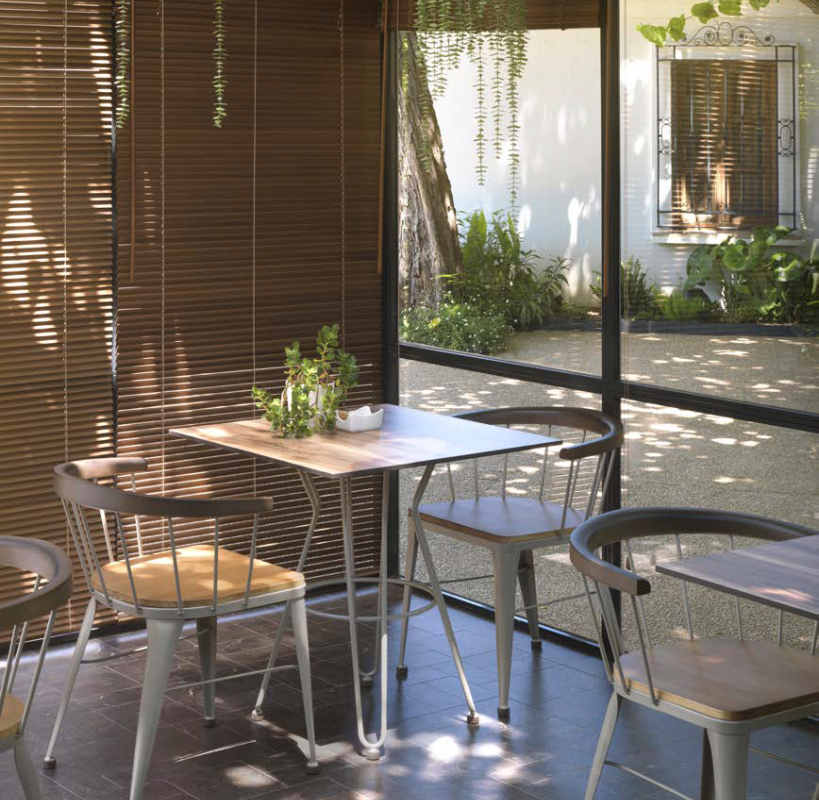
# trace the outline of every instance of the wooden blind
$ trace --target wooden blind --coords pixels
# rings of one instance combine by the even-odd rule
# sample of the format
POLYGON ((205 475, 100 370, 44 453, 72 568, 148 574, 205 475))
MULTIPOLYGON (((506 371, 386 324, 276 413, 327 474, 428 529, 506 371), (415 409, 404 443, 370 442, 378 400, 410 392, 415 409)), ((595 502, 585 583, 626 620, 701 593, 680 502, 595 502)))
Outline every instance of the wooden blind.
MULTIPOLYGON (((60 504, 51 491, 52 466, 68 458, 110 455, 113 451, 113 416, 111 382, 112 280, 111 60, 112 25, 110 1, 88 0, 84 2, 0 0, 0 354, 0 484, 1 534, 43 538, 71 550, 60 504)), ((79 625, 87 596, 78 571, 75 597, 57 621, 57 633, 79 625)), ((0 602, 25 590, 18 573, 0 571, 0 602)))
MULTIPOLYGON (((281 389, 283 346, 297 338, 309 352, 321 324, 340 323, 347 349, 359 358, 362 380, 351 401, 361 403, 381 400, 382 312, 378 251, 380 116, 380 43, 377 0, 344 0, 342 26, 339 0, 230 1, 225 8, 227 63, 227 117, 221 130, 212 125, 212 2, 203 0, 176 3, 142 0, 133 4, 134 61, 130 119, 117 135, 118 282, 117 449, 121 455, 143 455, 151 464, 140 490, 183 496, 273 495, 277 507, 261 527, 259 556, 291 566, 297 561, 309 519, 309 507, 296 473, 167 436, 172 427, 250 417, 255 413, 249 398, 253 383, 281 389), (344 100, 345 180, 342 184, 342 88, 344 100)), ((356 548, 359 570, 370 571, 377 567, 381 483, 367 479, 355 482, 356 548)), ((322 484, 326 508, 307 570, 312 577, 340 574, 342 558, 337 486, 322 484)), ((238 520, 220 530, 223 543, 249 547, 247 520, 238 520)), ((190 537, 203 535, 194 525, 190 537)))
POLYGON ((777 147, 777 63, 773 61, 692 59, 672 61, 671 68, 672 149, 672 225, 704 227, 748 227, 777 224, 779 219, 778 194, 779 181, 777 147))
MULTIPOLYGON (((526 0, 526 23, 529 30, 544 29, 594 28, 600 27, 601 11, 601 0, 526 0)), ((411 0, 389 0, 391 26, 400 30, 410 29, 415 18, 415 3, 411 0)))

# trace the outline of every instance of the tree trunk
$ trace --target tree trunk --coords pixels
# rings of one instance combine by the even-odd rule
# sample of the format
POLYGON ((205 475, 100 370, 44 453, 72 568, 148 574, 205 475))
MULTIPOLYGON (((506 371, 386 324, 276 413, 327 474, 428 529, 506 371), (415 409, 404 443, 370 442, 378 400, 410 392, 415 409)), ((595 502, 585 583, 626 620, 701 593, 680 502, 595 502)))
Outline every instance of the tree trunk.
POLYGON ((441 299, 441 282, 437 276, 461 270, 462 262, 457 223, 457 215, 445 162, 441 134, 434 109, 424 113, 418 98, 428 91, 425 78, 417 63, 417 41, 414 32, 402 35, 404 64, 399 83, 398 122, 399 168, 398 198, 399 210, 399 257, 400 307, 404 310, 424 304, 437 306, 441 299), (430 163, 426 166, 420 162, 419 154, 426 145, 431 151, 430 163))

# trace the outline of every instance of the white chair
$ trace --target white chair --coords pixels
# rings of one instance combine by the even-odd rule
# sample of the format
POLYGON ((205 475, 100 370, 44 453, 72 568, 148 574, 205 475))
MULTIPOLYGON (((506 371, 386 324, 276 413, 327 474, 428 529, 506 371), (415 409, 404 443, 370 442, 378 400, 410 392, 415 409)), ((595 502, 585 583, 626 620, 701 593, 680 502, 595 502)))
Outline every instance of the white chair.
MULTIPOLYGON (((534 649, 541 648, 533 550, 566 546, 569 535, 576 526, 593 515, 602 504, 616 454, 623 441, 623 429, 620 423, 603 413, 591 409, 567 407, 524 407, 473 411, 457 415, 461 418, 495 425, 537 427, 549 436, 557 428, 578 441, 560 447, 559 458, 568 465, 566 485, 562 503, 550 502, 545 495, 554 467, 547 448, 544 452, 537 497, 514 496, 507 492, 508 458, 503 458, 500 496, 482 495, 480 488, 479 461, 473 460, 473 497, 457 500, 451 468, 448 464, 451 500, 420 505, 418 522, 409 514, 406 565, 407 579, 415 579, 418 547, 414 531, 416 524, 423 524, 424 530, 445 535, 489 550, 494 564, 496 640, 499 702, 498 717, 509 720, 509 692, 515 610, 516 583, 519 582, 534 649)), ((405 658, 409 619, 404 616, 397 673, 400 679, 408 675, 405 658)), ((582 593, 552 600, 548 604, 584 597, 582 593)), ((404 612, 409 610, 410 589, 404 588, 404 612)))
POLYGON ((13 568, 28 577, 33 576, 32 590, 0 604, 0 630, 11 630, 5 667, 0 673, 0 752, 13 751, 17 772, 27 800, 42 800, 40 789, 24 740, 24 736, 58 609, 70 598, 72 590, 72 569, 70 561, 64 552, 54 545, 40 540, 1 536, 0 541, 0 566, 13 568), (31 622, 47 616, 45 631, 34 666, 30 684, 24 700, 12 694, 31 622))
POLYGON ((135 494, 134 474, 148 467, 140 458, 114 458, 70 462, 54 468, 54 490, 62 500, 76 553, 91 595, 69 670, 68 680, 45 759, 46 767, 55 766, 54 749, 92 628, 98 603, 122 614, 146 619, 148 637, 147 662, 140 706, 130 796, 131 800, 141 800, 174 653, 185 623, 196 620, 202 681, 173 687, 179 689, 202 684, 206 726, 215 723, 215 682, 242 676, 215 677, 218 616, 290 601, 308 736, 308 771, 317 772, 305 603, 305 583, 302 574, 256 559, 258 516, 273 509, 271 499, 181 499, 135 494), (253 517, 246 555, 220 545, 220 522, 229 517, 253 517), (131 475, 131 493, 97 482, 101 480, 131 475), (212 542, 202 543, 203 520, 212 520, 212 542), (197 520, 178 527, 174 521, 197 520))
POLYGON ((679 536, 697 534, 749 537, 769 541, 783 540, 816 533, 810 529, 752 515, 709 510, 664 507, 615 511, 585 522, 571 534, 571 562, 582 574, 607 674, 613 688, 592 765, 584 800, 594 799, 604 765, 621 768, 683 798, 680 793, 632 768, 606 759, 622 703, 628 701, 689 722, 703 729, 701 800, 745 800, 751 732, 819 713, 819 659, 810 654, 762 641, 742 641, 740 615, 740 640, 695 639, 686 585, 683 581, 681 603, 686 612, 689 639, 652 647, 642 599, 652 591, 650 581, 636 574, 629 539, 674 535, 678 554, 682 553, 679 536), (619 592, 633 618, 639 648, 627 653, 622 625, 615 611, 613 592, 619 592), (603 547, 623 542, 630 571, 602 560, 596 553, 603 547))

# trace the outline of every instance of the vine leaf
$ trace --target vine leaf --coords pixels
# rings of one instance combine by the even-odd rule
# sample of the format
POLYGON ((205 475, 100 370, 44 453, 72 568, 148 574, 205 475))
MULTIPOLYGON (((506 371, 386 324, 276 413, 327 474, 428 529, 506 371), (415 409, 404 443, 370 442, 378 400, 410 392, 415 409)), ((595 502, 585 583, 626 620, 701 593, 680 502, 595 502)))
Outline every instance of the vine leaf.
POLYGON ((728 16, 742 16, 742 0, 719 0, 719 12, 728 16))
POLYGON ((691 9, 692 15, 697 18, 700 22, 704 24, 719 16, 719 14, 713 2, 701 2, 693 5, 691 9))
POLYGON ((684 14, 671 18, 667 28, 668 36, 675 41, 680 41, 685 38, 685 32, 686 18, 684 14))
POLYGON ((649 24, 637 24, 637 30, 650 42, 659 47, 663 47, 665 43, 668 31, 665 26, 649 24))

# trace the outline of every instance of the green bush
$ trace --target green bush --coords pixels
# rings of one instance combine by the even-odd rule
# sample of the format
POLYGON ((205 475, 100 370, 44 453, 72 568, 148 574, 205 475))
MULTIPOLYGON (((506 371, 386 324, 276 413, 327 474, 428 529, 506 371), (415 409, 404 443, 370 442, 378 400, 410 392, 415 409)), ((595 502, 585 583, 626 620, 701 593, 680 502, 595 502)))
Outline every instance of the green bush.
POLYGON ((702 320, 708 317, 712 311, 712 305, 699 295, 689 295, 681 289, 675 289, 662 303, 663 316, 667 319, 680 322, 702 320))
POLYGON ((437 309, 425 306, 409 310, 402 315, 401 324, 401 340, 464 352, 492 355, 505 349, 511 331, 502 315, 487 313, 481 309, 465 303, 456 303, 446 302, 437 309))
POLYGON ((477 210, 463 220, 460 227, 463 264, 463 271, 444 276, 447 292, 456 303, 466 304, 494 316, 501 316, 509 327, 519 330, 525 330, 541 324, 555 315, 562 302, 564 288, 567 284, 566 272, 571 264, 567 259, 552 257, 540 271, 535 267, 540 260, 535 251, 524 249, 512 216, 496 213, 489 223, 483 211, 477 210))
MULTIPOLYGON (((640 320, 660 319, 662 315, 661 302, 661 293, 657 286, 649 281, 647 271, 643 269, 640 260, 630 255, 626 262, 620 262, 620 283, 621 287, 620 304, 621 317, 625 319, 640 320)), ((600 273, 595 271, 595 282, 588 287, 593 294, 602 304, 602 282, 600 273)))

